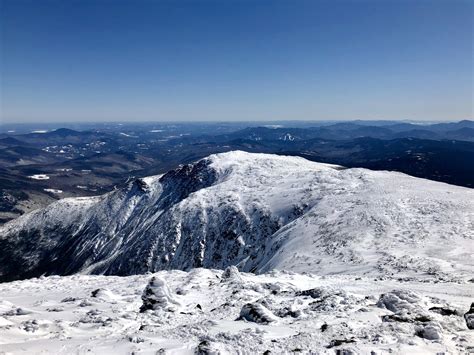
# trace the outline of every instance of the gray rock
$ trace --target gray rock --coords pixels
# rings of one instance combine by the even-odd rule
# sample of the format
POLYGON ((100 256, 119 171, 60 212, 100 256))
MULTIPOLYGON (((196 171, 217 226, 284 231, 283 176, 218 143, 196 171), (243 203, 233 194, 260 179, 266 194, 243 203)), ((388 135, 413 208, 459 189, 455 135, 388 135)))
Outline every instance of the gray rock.
POLYGON ((467 327, 472 330, 474 329, 474 303, 472 303, 470 308, 469 311, 464 314, 464 318, 466 322, 467 327))

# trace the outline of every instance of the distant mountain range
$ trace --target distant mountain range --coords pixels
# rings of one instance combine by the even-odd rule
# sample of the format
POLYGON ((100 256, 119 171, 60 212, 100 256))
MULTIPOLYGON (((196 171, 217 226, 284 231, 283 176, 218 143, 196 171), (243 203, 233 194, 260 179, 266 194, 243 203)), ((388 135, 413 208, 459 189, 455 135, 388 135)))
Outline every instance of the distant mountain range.
POLYGON ((465 120, 460 122, 450 123, 445 123, 426 125, 419 125, 407 123, 403 123, 389 124, 381 126, 374 126, 352 122, 342 123, 337 123, 332 125, 310 128, 296 128, 278 127, 274 128, 262 127, 252 127, 225 135, 221 139, 225 140, 238 138, 242 139, 259 140, 304 140, 317 138, 335 140, 343 140, 367 137, 382 139, 412 138, 431 139, 437 140, 444 139, 461 140, 474 141, 474 121, 465 120))
POLYGON ((403 172, 411 175, 468 187, 474 187, 474 121, 465 120, 459 122, 423 125, 404 122, 386 121, 356 121, 335 123, 283 122, 279 124, 249 123, 221 124, 217 123, 149 124, 125 124, 86 126, 80 131, 67 128, 37 130, 45 133, 0 133, 0 224, 24 213, 46 205, 57 199, 65 197, 98 195, 122 186, 130 179, 163 173, 178 165, 192 162, 212 154, 236 150, 259 153, 268 153, 299 156, 315 161, 342 165, 348 167, 362 167, 377 170, 391 170, 403 172))

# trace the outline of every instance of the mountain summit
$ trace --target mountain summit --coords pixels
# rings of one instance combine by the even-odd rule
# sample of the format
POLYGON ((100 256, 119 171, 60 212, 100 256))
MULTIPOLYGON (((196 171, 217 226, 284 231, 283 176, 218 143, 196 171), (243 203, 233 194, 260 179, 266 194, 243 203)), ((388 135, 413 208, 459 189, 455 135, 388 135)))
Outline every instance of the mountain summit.
POLYGON ((101 196, 84 198, 67 198, 23 216, 0 227, 0 281, 5 281, 52 274, 65 275, 75 273, 126 275, 153 272, 164 269, 219 268, 235 265, 241 270, 259 273, 277 269, 324 274, 344 273, 348 274, 385 275, 449 278, 457 277, 466 278, 474 271, 472 260, 474 232, 474 190, 412 177, 399 173, 345 168, 338 166, 311 162, 301 158, 234 151, 227 153, 212 155, 193 164, 184 165, 163 175, 133 180, 125 187, 101 196))

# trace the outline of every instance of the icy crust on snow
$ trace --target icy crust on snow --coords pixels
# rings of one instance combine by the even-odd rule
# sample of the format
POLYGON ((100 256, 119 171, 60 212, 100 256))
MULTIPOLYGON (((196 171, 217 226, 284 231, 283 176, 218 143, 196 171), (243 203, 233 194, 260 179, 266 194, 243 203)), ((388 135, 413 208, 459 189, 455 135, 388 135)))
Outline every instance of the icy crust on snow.
POLYGON ((452 354, 471 353, 474 349, 474 332, 468 329, 465 313, 469 310, 472 296, 472 284, 406 281, 337 275, 324 277, 285 272, 275 272, 259 275, 242 273, 234 269, 225 271, 204 269, 195 269, 189 272, 177 271, 162 271, 154 274, 123 277, 76 275, 63 277, 51 276, 0 284, 0 352, 11 354, 53 353, 58 354, 148 354, 167 353, 192 354, 196 353, 235 354, 280 354, 293 352, 327 354, 434 354, 439 353, 452 354))
POLYGON ((5 281, 48 274, 70 274, 74 273, 126 275, 169 269, 187 270, 195 267, 224 268, 233 264, 243 271, 264 272, 275 269, 326 274, 392 275, 396 277, 425 277, 448 280, 470 278, 474 270, 474 190, 416 178, 393 172, 379 172, 362 169, 346 169, 332 165, 311 162, 301 158, 262 154, 253 154, 237 151, 213 155, 194 164, 184 165, 161 176, 136 179, 123 188, 98 197, 60 200, 44 209, 33 212, 0 227, 0 280, 5 281))

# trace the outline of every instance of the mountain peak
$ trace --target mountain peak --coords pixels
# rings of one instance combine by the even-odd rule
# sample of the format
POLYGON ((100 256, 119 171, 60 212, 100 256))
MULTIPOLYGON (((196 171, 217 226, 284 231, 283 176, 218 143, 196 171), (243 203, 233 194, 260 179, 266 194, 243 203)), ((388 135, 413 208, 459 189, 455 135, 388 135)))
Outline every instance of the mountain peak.
POLYGON ((80 199, 65 199, 19 218, 0 227, 0 248, 4 251, 0 257, 0 280, 10 280, 47 274, 84 273, 126 275, 166 269, 221 268, 234 265, 243 271, 262 272, 274 269, 281 269, 329 274, 343 272, 349 274, 388 275, 392 274, 422 277, 466 277, 473 272, 466 250, 474 238, 474 190, 412 177, 400 173, 351 169, 308 161, 302 158, 234 151, 212 155, 192 164, 183 165, 163 175, 134 180, 127 186, 99 197, 80 199), (453 250, 448 261, 445 249, 453 250))

